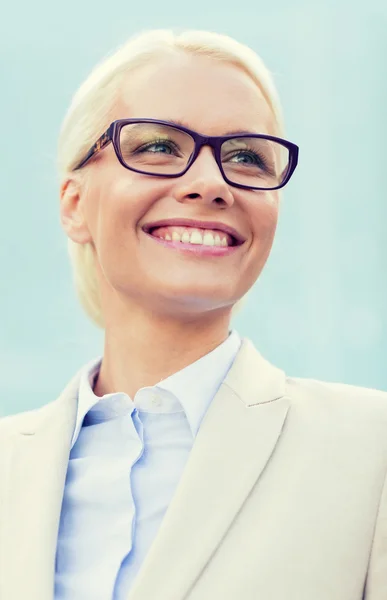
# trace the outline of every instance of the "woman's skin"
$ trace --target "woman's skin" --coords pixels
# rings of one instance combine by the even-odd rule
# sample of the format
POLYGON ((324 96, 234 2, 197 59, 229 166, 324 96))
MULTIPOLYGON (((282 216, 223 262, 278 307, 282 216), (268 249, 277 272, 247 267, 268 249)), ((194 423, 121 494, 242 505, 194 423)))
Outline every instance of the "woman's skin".
MULTIPOLYGON (((61 186, 61 220, 67 235, 77 243, 92 242, 98 258, 98 275, 106 327, 104 355, 100 372, 94 391, 98 396, 115 391, 126 392, 132 399, 140 388, 153 385, 210 352, 228 337, 232 306, 252 287, 264 266, 270 252, 277 224, 279 197, 278 191, 245 190, 228 185, 223 179, 209 146, 202 148, 197 160, 183 176, 176 178, 161 178, 132 172, 119 164, 111 143, 83 169, 87 185, 83 184, 79 173, 73 173, 61 186), (216 221, 232 226, 246 241, 228 256, 201 255, 164 246, 141 230, 148 223, 169 218, 186 218, 204 221, 216 221)), ((112 111, 111 120, 123 118, 153 118, 177 122, 205 135, 224 135, 230 132, 242 131, 275 135, 273 115, 259 88, 248 75, 236 66, 220 63, 208 58, 177 53, 137 69, 128 78, 119 101, 112 111)))

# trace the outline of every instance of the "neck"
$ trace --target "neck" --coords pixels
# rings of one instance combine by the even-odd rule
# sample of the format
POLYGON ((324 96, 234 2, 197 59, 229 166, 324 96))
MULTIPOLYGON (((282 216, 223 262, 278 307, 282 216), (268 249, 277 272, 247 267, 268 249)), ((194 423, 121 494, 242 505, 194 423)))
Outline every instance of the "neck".
POLYGON ((99 375, 94 388, 94 393, 98 396, 114 392, 126 392, 133 401, 138 390, 144 387, 150 387, 187 366, 213 350, 228 338, 231 313, 230 308, 214 317, 214 314, 192 318, 179 321, 170 316, 154 314, 140 310, 136 310, 132 307, 130 318, 118 322, 110 321, 106 324, 104 354, 99 375))

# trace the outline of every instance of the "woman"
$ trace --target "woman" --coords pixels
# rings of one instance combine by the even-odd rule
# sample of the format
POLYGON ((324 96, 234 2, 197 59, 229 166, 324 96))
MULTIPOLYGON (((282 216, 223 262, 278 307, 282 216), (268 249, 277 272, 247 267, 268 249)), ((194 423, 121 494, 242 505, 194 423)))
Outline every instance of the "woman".
POLYGON ((62 129, 59 146, 61 221, 68 238, 78 292, 88 315, 105 329, 104 357, 83 367, 57 400, 41 408, 1 420, 1 560, 0 597, 6 600, 154 600, 258 600, 381 600, 387 598, 387 500, 384 482, 387 465, 387 397, 383 392, 289 377, 264 359, 250 341, 229 328, 232 311, 256 281, 270 253, 276 227, 281 189, 288 183, 297 164, 298 146, 285 140, 278 98, 270 74, 255 53, 228 37, 202 32, 170 33, 156 30, 136 37, 97 67, 75 95, 62 129))

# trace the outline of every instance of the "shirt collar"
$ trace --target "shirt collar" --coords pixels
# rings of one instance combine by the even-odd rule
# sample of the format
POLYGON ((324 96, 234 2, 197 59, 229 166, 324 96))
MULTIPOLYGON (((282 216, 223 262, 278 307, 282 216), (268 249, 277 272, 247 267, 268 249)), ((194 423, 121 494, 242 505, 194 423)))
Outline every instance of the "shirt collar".
POLYGON ((225 341, 212 351, 156 385, 155 389, 160 388, 172 393, 180 402, 186 414, 193 436, 196 437, 202 420, 212 400, 219 388, 232 364, 240 347, 241 339, 237 332, 233 330, 225 341))
MULTIPOLYGON (((156 391, 162 390, 172 395, 181 405, 186 415, 193 436, 196 437, 202 420, 211 402, 232 364, 241 345, 241 338, 236 331, 232 330, 227 339, 212 351, 176 373, 161 381, 151 388, 141 388, 156 391)), ((100 368, 102 356, 89 362, 82 371, 80 379, 76 423, 73 435, 71 448, 75 444, 80 432, 84 418, 89 411, 102 399, 94 394, 93 387, 94 380, 100 368)), ((115 400, 119 398, 121 403, 126 403, 127 412, 132 412, 136 405, 136 396, 134 402, 124 393, 117 392, 103 395, 103 401, 115 400)))

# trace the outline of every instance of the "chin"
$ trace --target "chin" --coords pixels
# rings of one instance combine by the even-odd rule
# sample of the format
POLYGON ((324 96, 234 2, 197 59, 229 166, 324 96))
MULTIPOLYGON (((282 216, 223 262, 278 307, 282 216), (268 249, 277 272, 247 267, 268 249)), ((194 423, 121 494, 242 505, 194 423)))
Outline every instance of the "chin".
POLYGON ((186 297, 182 298, 180 302, 173 302, 176 311, 181 310, 182 313, 199 314, 222 311, 223 312, 231 311, 235 302, 233 300, 222 298, 223 299, 218 298, 201 296, 196 295, 195 297, 189 298, 186 297))

